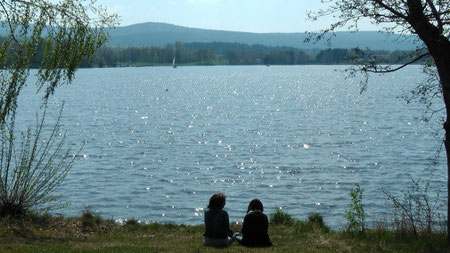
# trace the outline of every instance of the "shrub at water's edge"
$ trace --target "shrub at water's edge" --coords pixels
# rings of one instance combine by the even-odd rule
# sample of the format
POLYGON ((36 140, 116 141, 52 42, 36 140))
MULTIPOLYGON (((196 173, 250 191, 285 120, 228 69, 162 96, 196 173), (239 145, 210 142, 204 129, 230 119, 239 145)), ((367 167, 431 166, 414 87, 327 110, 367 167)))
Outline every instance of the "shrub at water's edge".
POLYGON ((27 132, 22 133, 22 138, 17 138, 15 131, 15 126, 14 121, 6 128, 0 129, 1 133, 0 147, 2 151, 0 155, 0 217, 9 216, 19 218, 32 210, 44 212, 65 205, 54 201, 59 200, 59 196, 53 195, 53 192, 66 176, 72 166, 75 156, 69 156, 71 149, 64 150, 66 135, 60 131, 60 121, 63 106, 61 108, 60 113, 55 123, 47 136, 43 136, 45 124, 46 111, 37 123, 35 129, 28 128, 27 132))
POLYGON ((362 203, 363 197, 363 189, 361 189, 359 184, 356 184, 356 187, 350 190, 351 203, 345 215, 347 219, 347 226, 346 230, 351 233, 357 233, 365 231, 365 217, 367 216, 362 203))
POLYGON ((322 215, 318 213, 312 213, 308 216, 307 220, 298 220, 294 218, 288 213, 279 209, 270 215, 270 224, 275 225, 295 226, 298 232, 309 232, 317 229, 323 232, 328 232, 330 231, 329 227, 325 225, 322 215))
POLYGON ((295 220, 294 219, 291 215, 286 212, 282 211, 281 209, 277 209, 277 211, 273 213, 270 214, 270 223, 272 224, 291 225, 293 224, 295 220))

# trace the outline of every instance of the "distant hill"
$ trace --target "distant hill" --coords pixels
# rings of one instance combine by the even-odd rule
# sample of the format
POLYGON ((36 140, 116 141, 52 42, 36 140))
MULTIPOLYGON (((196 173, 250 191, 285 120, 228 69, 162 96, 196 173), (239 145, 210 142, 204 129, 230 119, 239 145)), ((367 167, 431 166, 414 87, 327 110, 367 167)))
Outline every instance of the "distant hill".
MULTIPOLYGON (((303 49, 322 49, 327 48, 326 41, 322 41, 317 43, 305 43, 304 40, 309 36, 304 33, 257 33, 211 30, 185 27, 162 23, 157 23, 151 22, 110 29, 111 38, 107 45, 124 47, 133 46, 137 47, 150 46, 164 46, 179 41, 184 43, 199 42, 203 43, 214 42, 218 42, 239 43, 252 45, 257 44, 268 46, 292 47, 303 49)), ((369 48, 373 50, 415 50, 419 42, 416 36, 409 35, 400 37, 394 34, 375 32, 337 32, 335 37, 332 40, 331 48, 352 48, 356 47, 365 48, 369 48)))

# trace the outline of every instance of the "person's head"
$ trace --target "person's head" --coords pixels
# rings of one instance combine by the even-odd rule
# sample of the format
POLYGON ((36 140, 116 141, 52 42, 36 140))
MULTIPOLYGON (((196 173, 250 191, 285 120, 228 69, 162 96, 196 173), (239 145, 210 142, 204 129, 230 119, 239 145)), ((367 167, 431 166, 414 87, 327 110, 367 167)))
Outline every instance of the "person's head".
POLYGON ((220 193, 216 193, 210 197, 209 202, 208 208, 224 208, 226 201, 226 196, 222 193, 218 192, 220 193))
POLYGON ((264 210, 263 205, 261 201, 259 199, 255 198, 256 199, 251 200, 248 207, 247 213, 251 211, 259 211, 263 212, 264 210))

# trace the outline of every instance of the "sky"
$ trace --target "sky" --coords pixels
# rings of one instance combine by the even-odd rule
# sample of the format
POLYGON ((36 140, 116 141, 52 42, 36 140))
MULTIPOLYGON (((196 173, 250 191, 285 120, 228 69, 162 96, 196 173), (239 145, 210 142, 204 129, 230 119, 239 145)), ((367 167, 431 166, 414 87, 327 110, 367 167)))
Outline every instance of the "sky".
MULTIPOLYGON (((119 14, 121 21, 120 27, 138 23, 151 22, 160 22, 196 28, 263 33, 274 32, 288 33, 293 32, 318 31, 327 27, 332 21, 332 17, 322 18, 315 22, 308 21, 306 17, 307 11, 315 11, 326 6, 319 0, 97 0, 97 3, 106 7, 109 12, 119 14)), ((368 22, 360 27, 360 30, 378 30, 368 22)))

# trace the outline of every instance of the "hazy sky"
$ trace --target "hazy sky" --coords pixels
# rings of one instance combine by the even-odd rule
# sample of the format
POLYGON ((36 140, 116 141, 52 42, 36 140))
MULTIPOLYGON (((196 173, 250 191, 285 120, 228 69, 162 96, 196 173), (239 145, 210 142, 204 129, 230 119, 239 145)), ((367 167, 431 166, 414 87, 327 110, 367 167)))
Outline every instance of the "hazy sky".
MULTIPOLYGON (((121 26, 139 23, 150 22, 161 22, 190 27, 223 30, 254 32, 295 32, 316 31, 324 28, 332 21, 328 18, 323 18, 316 22, 306 21, 306 12, 309 10, 316 10, 323 7, 320 0, 98 0, 97 3, 106 6, 110 12, 118 13, 121 17, 121 26)), ((362 26, 360 30, 377 30, 369 25, 362 26)))

